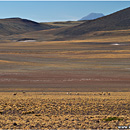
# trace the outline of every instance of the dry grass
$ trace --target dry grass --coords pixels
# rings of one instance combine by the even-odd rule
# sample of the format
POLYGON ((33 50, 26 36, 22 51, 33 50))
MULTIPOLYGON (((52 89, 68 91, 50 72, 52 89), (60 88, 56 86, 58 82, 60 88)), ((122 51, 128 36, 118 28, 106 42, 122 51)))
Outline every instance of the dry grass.
POLYGON ((83 23, 83 21, 62 21, 60 22, 45 22, 45 24, 51 25, 59 27, 69 27, 76 26, 83 23))
MULTIPOLYGON (((35 67, 35 65, 38 69, 43 66, 46 68, 46 67, 51 68, 63 68, 61 69, 68 68, 85 68, 87 60, 92 58, 93 62, 92 61, 91 66, 98 67, 92 63, 95 62, 97 65, 97 63, 95 59, 123 59, 130 58, 130 52, 128 42, 126 46, 125 43, 120 44, 122 45, 116 46, 112 45, 112 43, 107 43, 103 44, 101 43, 106 41, 102 39, 95 39, 91 40, 87 39, 89 40, 82 40, 62 41, 52 41, 44 42, 24 43, 23 43, 18 42, 2 44, 1 42, 0 48, 1 52, 0 54, 2 58, 0 61, 0 64, 4 65, 5 64, 13 65, 26 66, 23 68, 29 68, 30 66, 35 67), (97 44, 92 42, 100 42, 100 45, 99 43, 97 44), (26 59, 31 59, 29 60, 24 60, 26 59), (87 42, 91 42, 91 44, 89 43, 87 42)), ((110 39, 107 41, 112 42, 111 40, 110 39)))
POLYGON ((110 95, 108 93, 88 92, 79 92, 79 95, 76 95, 76 92, 72 92, 71 95, 67 95, 67 93, 65 92, 53 93, 55 92, 38 92, 40 93, 28 92, 26 93, 18 92, 17 95, 12 95, 15 93, 10 92, 2 93, 1 91, 0 96, 0 128, 5 129, 86 129, 90 128, 95 129, 95 128, 106 129, 117 129, 118 124, 119 125, 129 125, 130 123, 130 93, 128 92, 122 93, 124 92, 111 92, 110 95))

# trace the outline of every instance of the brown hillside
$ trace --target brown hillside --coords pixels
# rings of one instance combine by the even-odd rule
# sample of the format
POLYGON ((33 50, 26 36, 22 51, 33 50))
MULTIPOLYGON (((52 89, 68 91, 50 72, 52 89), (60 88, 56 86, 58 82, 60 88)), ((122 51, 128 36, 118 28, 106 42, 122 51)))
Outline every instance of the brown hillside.
POLYGON ((61 35, 66 35, 70 37, 72 36, 85 34, 90 32, 99 31, 117 30, 130 29, 130 7, 125 9, 114 13, 95 20, 91 20, 87 21, 84 23, 74 27, 69 28, 63 31, 58 33, 58 35, 63 34, 61 35))
POLYGON ((30 20, 18 18, 8 18, 6 19, 0 19, 0 35, 7 35, 20 34, 33 31, 43 30, 53 28, 53 26, 45 24, 41 24, 30 20))

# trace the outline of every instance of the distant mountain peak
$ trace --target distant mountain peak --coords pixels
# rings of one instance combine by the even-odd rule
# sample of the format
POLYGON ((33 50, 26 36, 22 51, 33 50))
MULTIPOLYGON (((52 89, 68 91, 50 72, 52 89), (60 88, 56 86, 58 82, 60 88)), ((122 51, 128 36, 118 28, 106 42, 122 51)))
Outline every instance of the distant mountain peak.
POLYGON ((79 21, 86 20, 93 20, 104 16, 104 14, 102 13, 90 13, 90 14, 80 19, 79 21))
POLYGON ((91 32, 100 31, 106 31, 117 30, 121 30, 130 29, 130 7, 123 9, 103 17, 93 20, 87 20, 83 23, 77 26, 72 27, 68 28, 58 34, 60 34, 65 35, 70 37, 74 36, 87 34, 91 32))

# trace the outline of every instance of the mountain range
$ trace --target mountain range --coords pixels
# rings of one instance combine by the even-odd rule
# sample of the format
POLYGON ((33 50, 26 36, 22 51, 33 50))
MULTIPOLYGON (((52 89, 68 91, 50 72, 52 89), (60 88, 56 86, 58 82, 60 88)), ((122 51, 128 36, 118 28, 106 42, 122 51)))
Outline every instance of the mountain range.
POLYGON ((130 29, 130 7, 119 11, 103 17, 93 20, 89 20, 84 22, 84 23, 74 27, 69 27, 71 28, 66 29, 61 32, 57 33, 60 35, 62 34, 63 35, 74 36, 79 35, 83 35, 83 34, 92 32, 97 31, 102 31, 117 30, 130 29))
MULTIPOLYGON (((58 22, 38 23, 30 20, 18 18, 16 18, 0 19, 0 35, 1 41, 4 40, 10 40, 29 39, 35 39, 38 41, 57 40, 76 39, 80 37, 81 36, 88 35, 91 33, 101 31, 111 31, 115 30, 118 32, 117 30, 126 30, 130 29, 130 7, 116 12, 109 15, 98 18, 93 20, 79 21, 74 21, 58 22)), ((124 34, 127 35, 129 34, 124 34)))
POLYGON ((93 20, 104 16, 104 14, 102 13, 90 13, 90 14, 80 19, 79 21, 86 20, 93 20))

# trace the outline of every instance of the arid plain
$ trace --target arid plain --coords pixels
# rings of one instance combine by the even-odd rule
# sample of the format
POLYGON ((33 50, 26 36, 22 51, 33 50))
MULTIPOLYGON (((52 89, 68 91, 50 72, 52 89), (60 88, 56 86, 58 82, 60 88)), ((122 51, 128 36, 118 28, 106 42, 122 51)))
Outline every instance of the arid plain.
POLYGON ((90 41, 85 40, 69 41, 56 41, 34 42, 24 42, 2 43, 0 45, 0 55, 1 59, 0 66, 0 95, 1 100, 0 107, 0 128, 7 129, 73 129, 87 129, 89 128, 94 129, 99 128, 104 129, 108 129, 112 128, 115 129, 120 125, 129 125, 130 121, 129 117, 130 111, 129 101, 130 99, 129 95, 130 87, 130 74, 129 76, 130 68, 129 69, 130 61, 129 62, 130 55, 130 47, 129 42, 114 42, 116 41, 107 42, 103 39, 90 41))
POLYGON ((121 125, 130 125, 130 120, 129 116, 130 112, 130 74, 130 46, 128 36, 126 40, 124 37, 120 43, 119 38, 103 39, 96 39, 64 41, 23 42, 0 43, 0 92, 0 128, 7 129, 90 129, 98 129, 96 128, 105 129, 117 129, 121 125))
POLYGON ((23 90, 28 91, 51 91, 55 92, 68 91, 100 91, 122 91, 126 92, 130 91, 130 74, 129 76, 130 70, 130 46, 129 42, 109 42, 105 42, 104 43, 102 39, 97 42, 87 40, 63 41, 55 41, 33 42, 24 42, 2 43, 0 45, 0 91, 19 91, 23 90))
POLYGON ((130 92, 112 92, 108 93, 104 92, 105 93, 99 92, 77 92, 79 93, 73 92, 69 93, 63 92, 16 92, 18 93, 10 92, 0 92, 0 128, 7 129, 98 129, 96 128, 103 129, 116 129, 120 126, 128 126, 130 123, 130 119, 129 115, 130 109, 130 92))

